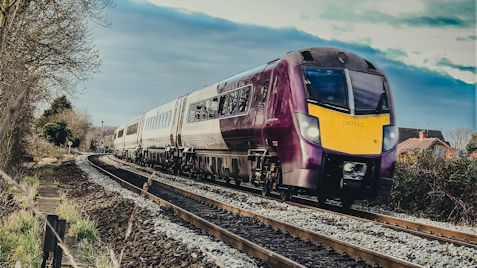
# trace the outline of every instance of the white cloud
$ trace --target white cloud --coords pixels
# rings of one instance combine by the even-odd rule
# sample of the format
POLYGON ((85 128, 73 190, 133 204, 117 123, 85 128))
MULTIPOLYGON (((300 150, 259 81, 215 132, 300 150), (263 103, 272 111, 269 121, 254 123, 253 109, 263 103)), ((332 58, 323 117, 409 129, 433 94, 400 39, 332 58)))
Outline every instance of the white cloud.
POLYGON ((396 20, 409 18, 409 16, 419 16, 428 17, 433 14, 425 14, 426 2, 414 0, 398 1, 339 1, 339 4, 332 0, 324 1, 302 0, 291 1, 279 0, 272 1, 260 0, 223 0, 219 1, 211 0, 147 0, 156 5, 203 13, 213 17, 225 19, 233 22, 257 25, 275 28, 292 27, 323 39, 364 44, 384 52, 391 49, 404 51, 407 55, 392 59, 412 65, 448 74, 455 78, 471 84, 476 83, 476 74, 437 64, 443 56, 456 65, 469 66, 476 66, 476 40, 456 41, 457 37, 465 37, 476 34, 476 25, 465 27, 432 27, 423 25, 415 26, 396 22, 396 20), (374 19, 366 18, 372 14, 381 16, 374 19), (342 29, 353 29, 351 31, 342 29))
POLYGON ((382 13, 394 16, 399 16, 407 14, 418 13, 423 11, 425 7, 425 3, 423 1, 413 0, 401 0, 399 1, 378 1, 374 2, 371 1, 365 2, 364 7, 367 11, 374 10, 378 11, 382 13))

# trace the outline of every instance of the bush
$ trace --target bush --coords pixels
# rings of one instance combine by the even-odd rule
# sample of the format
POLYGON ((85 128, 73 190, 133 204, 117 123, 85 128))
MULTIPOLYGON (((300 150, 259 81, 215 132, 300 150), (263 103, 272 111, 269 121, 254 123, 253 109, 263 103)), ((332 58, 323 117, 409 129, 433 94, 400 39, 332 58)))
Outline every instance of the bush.
POLYGON ((58 146, 65 143, 67 139, 67 138, 71 136, 71 131, 67 128, 66 123, 62 122, 55 122, 53 123, 49 123, 45 124, 42 128, 42 133, 43 135, 48 141, 53 143, 58 146))
POLYGON ((465 157, 454 159, 438 158, 434 157, 432 151, 422 151, 417 154, 417 160, 397 163, 394 178, 394 183, 390 200, 388 200, 386 205, 396 210, 409 213, 416 214, 436 220, 441 220, 474 224, 477 218, 477 161, 472 161, 465 157))
POLYGON ((50 143, 43 138, 35 134, 33 134, 26 138, 28 150, 27 151, 28 154, 33 157, 36 156, 41 158, 48 157, 56 158, 61 159, 63 156, 63 152, 61 148, 51 143, 50 143))

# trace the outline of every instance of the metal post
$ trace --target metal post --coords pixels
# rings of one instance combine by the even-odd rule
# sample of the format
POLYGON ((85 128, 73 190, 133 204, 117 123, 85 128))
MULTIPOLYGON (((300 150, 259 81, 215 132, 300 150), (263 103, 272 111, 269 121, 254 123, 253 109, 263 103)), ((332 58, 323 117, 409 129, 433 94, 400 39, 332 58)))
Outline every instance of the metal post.
MULTIPOLYGON (((58 245, 58 241, 56 240, 55 248, 54 252, 53 263, 52 268, 61 268, 63 249, 58 245)), ((56 227, 56 231, 61 239, 63 242, 64 240, 65 231, 66 225, 66 220, 58 220, 57 223, 56 227)))
POLYGON ((104 121, 102 120, 101 121, 100 139, 100 149, 102 153, 103 151, 102 147, 103 143, 102 141, 103 135, 103 125, 104 121))
MULTIPOLYGON (((56 238, 51 228, 46 223, 45 235, 44 235, 43 256, 43 260, 41 266, 41 268, 45 268, 49 256, 49 252, 53 252, 56 244, 56 238)), ((56 229, 57 224, 58 220, 58 215, 47 215, 47 220, 54 229, 56 229)))

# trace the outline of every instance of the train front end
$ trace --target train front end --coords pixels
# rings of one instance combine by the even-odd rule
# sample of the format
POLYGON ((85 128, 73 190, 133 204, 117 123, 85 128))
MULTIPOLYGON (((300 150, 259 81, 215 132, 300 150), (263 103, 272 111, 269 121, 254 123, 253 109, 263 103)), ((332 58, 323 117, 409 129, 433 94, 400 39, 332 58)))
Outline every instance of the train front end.
POLYGON ((302 153, 300 161, 302 168, 296 176, 316 190, 319 197, 328 198, 341 198, 341 200, 351 200, 371 198, 379 195, 384 196, 389 194, 392 184, 392 176, 396 159, 396 147, 398 140, 398 130, 395 123, 391 91, 385 75, 371 63, 351 53, 332 50, 327 53, 314 53, 312 62, 297 65, 296 79, 301 80, 303 84, 304 95, 296 92, 297 88, 291 90, 296 103, 305 95, 305 102, 297 106, 292 117, 297 132, 302 153))

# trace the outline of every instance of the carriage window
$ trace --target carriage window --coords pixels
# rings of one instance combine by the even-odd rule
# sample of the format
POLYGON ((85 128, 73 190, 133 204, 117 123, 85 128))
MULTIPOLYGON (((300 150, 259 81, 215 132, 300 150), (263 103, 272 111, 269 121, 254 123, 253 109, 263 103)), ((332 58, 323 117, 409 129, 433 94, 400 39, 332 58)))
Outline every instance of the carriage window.
POLYGON ((205 100, 193 103, 189 107, 188 122, 192 122, 205 120, 219 118, 217 117, 232 116, 238 112, 242 113, 246 111, 249 105, 250 98, 252 87, 250 86, 243 87, 245 88, 238 89, 225 93, 219 95, 205 100))
POLYGON ((119 131, 118 134, 118 138, 122 137, 123 135, 124 130, 123 129, 119 131))
POLYGON ((131 135, 137 133, 138 127, 138 123, 136 123, 132 125, 127 128, 126 135, 131 135))
POLYGON ((218 110, 219 115, 225 115, 227 113, 228 107, 228 103, 229 97, 228 99, 228 94, 223 94, 225 95, 221 95, 220 98, 218 110))
POLYGON ((229 96, 229 102, 227 114, 234 115, 236 111, 238 100, 238 93, 236 90, 235 92, 231 92, 229 96))
POLYGON ((217 117, 218 105, 218 97, 214 97, 210 102, 210 106, 208 110, 209 115, 208 116, 209 118, 213 118, 217 117))
POLYGON ((195 121, 197 121, 201 120, 205 118, 207 114, 206 115, 206 110, 205 103, 203 102, 201 102, 197 104, 196 105, 195 121))
POLYGON ((250 90, 250 86, 243 88, 242 89, 240 92, 240 97, 238 106, 238 110, 239 112, 243 112, 245 111, 249 101, 250 90))
POLYGON ((168 114, 168 121, 167 126, 170 126, 172 114, 172 111, 169 111, 168 114))

